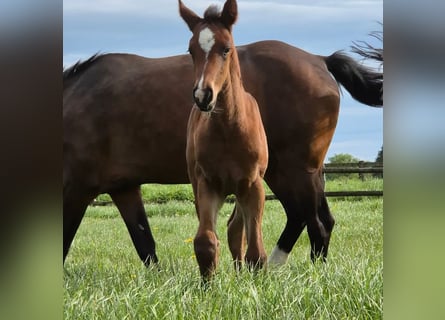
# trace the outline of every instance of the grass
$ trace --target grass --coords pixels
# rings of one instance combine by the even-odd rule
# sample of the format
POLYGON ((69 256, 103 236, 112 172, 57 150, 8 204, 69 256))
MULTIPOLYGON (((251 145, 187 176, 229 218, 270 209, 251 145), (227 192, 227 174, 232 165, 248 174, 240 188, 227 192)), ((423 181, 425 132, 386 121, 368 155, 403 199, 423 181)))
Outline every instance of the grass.
MULTIPOLYGON (((202 288, 197 263, 193 253, 192 239, 197 229, 197 220, 193 205, 190 201, 167 200, 163 203, 149 203, 146 207, 153 233, 157 243, 157 251, 160 262, 158 267, 145 268, 139 260, 124 224, 114 206, 89 208, 75 238, 65 264, 64 281, 64 319, 312 319, 381 319, 383 314, 383 198, 362 198, 358 200, 338 200, 331 198, 329 203, 336 220, 327 263, 311 263, 309 257, 309 242, 306 232, 301 235, 292 252, 287 265, 251 273, 244 270, 238 274, 234 272, 226 238, 226 223, 234 204, 225 204, 219 216, 218 232, 221 242, 220 262, 217 274, 208 289, 202 288)), ((285 224, 285 214, 278 201, 267 201, 263 224, 264 241, 267 253, 271 252, 285 224)), ((187 194, 186 186, 179 186, 180 193, 187 194)))
POLYGON ((383 179, 369 177, 365 177, 363 181, 358 178, 350 178, 342 177, 331 180, 326 180, 326 191, 348 191, 365 190, 369 191, 374 190, 383 190, 383 179))

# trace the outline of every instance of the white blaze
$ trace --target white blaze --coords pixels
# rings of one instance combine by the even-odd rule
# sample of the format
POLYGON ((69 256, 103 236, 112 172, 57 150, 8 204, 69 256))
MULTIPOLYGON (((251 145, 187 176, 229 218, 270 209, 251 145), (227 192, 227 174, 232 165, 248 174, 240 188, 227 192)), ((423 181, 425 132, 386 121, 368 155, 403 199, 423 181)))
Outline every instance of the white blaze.
POLYGON ((212 48, 215 43, 214 33, 207 27, 202 30, 201 31, 199 35, 199 43, 203 51, 206 53, 206 57, 207 57, 212 48))
POLYGON ((195 97, 200 101, 202 101, 204 97, 204 91, 202 89, 203 79, 203 75, 202 75, 198 84, 198 85, 197 89, 195 93, 195 97))
MULTIPOLYGON (((205 53, 206 55, 206 59, 207 59, 210 51, 215 43, 214 33, 207 27, 203 29, 202 29, 199 35, 198 41, 201 48, 205 53)), ((201 77, 198 83, 197 89, 195 92, 195 98, 197 98, 201 102, 204 98, 205 93, 203 89, 204 73, 206 68, 207 62, 208 61, 206 61, 204 65, 201 77)))

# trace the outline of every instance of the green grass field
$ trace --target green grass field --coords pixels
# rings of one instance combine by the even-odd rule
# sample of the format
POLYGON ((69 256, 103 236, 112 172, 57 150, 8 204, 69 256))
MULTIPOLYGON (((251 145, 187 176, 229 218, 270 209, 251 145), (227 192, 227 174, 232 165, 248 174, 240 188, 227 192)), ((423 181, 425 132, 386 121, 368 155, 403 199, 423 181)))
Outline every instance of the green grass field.
MULTIPOLYGON (((64 277, 64 319, 381 319, 383 315, 383 198, 328 199, 336 223, 331 240, 328 262, 312 264, 309 258, 309 241, 305 230, 292 251, 287 265, 251 273, 245 270, 238 274, 234 271, 226 238, 226 223, 234 204, 225 204, 220 213, 218 223, 218 232, 221 242, 220 264, 215 278, 207 289, 202 288, 197 264, 193 251, 192 239, 197 229, 197 220, 191 200, 189 186, 155 186, 143 187, 144 198, 153 200, 146 208, 150 223, 157 245, 157 253, 160 260, 158 267, 145 268, 138 257, 122 219, 114 206, 89 207, 76 236, 65 264, 64 277)), ((264 241, 267 253, 271 252, 287 220, 279 201, 267 201, 263 223, 264 241)), ((381 189, 384 180, 370 179, 364 182, 341 181, 355 190, 381 189)), ((328 182, 327 190, 335 190, 337 182, 328 182)))

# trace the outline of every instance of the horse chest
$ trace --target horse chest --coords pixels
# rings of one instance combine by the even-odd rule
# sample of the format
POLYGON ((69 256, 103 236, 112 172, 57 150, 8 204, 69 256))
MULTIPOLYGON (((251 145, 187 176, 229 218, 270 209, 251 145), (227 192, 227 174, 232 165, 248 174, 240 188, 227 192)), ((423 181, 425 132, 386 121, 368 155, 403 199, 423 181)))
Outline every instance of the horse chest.
POLYGON ((255 134, 255 127, 244 121, 233 119, 229 121, 218 115, 204 116, 198 111, 194 109, 190 118, 188 136, 188 149, 193 151, 193 166, 199 170, 194 172, 199 176, 203 176, 209 181, 217 181, 227 193, 233 193, 238 187, 240 181, 244 181, 248 182, 256 180, 258 176, 262 176, 265 170, 265 165, 263 160, 267 161, 267 151, 265 151, 266 155, 263 155, 263 150, 267 150, 267 144, 255 134))
POLYGON ((196 147, 196 162, 204 176, 208 179, 212 180, 217 178, 218 180, 222 181, 227 185, 236 185, 239 180, 252 180, 258 175, 258 153, 253 151, 253 153, 251 148, 241 147, 234 142, 217 140, 215 140, 208 144, 198 144, 196 147))

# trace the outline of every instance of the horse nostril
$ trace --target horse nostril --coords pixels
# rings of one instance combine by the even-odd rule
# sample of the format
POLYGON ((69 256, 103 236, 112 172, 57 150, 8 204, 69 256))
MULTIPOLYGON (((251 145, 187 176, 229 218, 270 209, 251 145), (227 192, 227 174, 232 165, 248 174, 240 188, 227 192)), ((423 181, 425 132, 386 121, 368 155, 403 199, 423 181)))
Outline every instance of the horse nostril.
POLYGON ((203 89, 197 88, 196 87, 193 91, 193 95, 196 105, 203 111, 209 111, 211 108, 210 104, 213 98, 213 90, 208 87, 203 89))
POLYGON ((212 101, 213 93, 212 89, 208 88, 206 91, 205 100, 208 104, 209 103, 212 101))
POLYGON ((195 100, 201 103, 207 103, 211 101, 212 95, 212 90, 208 88, 202 89, 197 88, 193 90, 193 96, 195 100))

